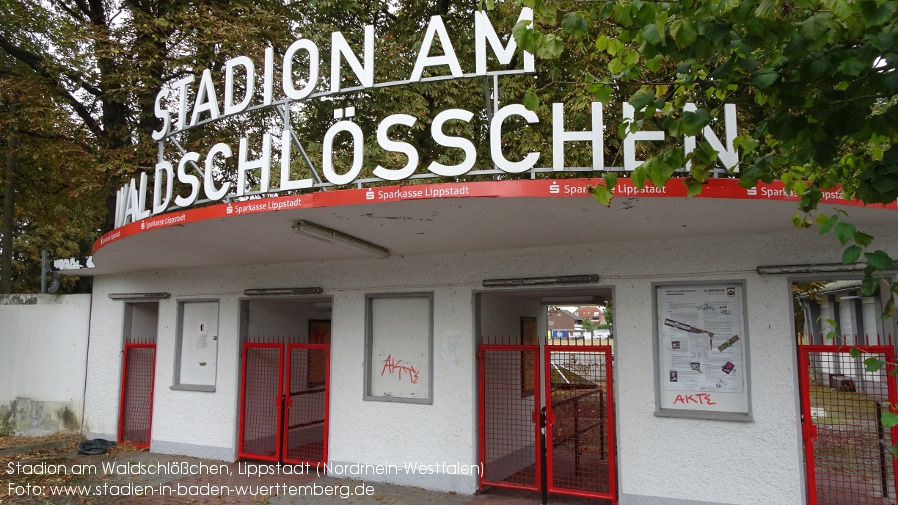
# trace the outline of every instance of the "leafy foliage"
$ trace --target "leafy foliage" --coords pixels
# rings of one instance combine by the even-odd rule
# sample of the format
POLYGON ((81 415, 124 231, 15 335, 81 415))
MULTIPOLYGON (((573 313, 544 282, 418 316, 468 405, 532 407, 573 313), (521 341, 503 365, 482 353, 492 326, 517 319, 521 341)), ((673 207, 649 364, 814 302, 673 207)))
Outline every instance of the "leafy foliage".
MULTIPOLYGON (((697 195, 717 167, 715 150, 705 139, 688 155, 681 146, 683 137, 717 126, 714 122, 725 102, 738 104, 740 135, 734 142, 741 152, 740 166, 728 172, 748 189, 761 182, 782 181, 787 191, 800 195, 799 212, 793 220, 798 227, 811 225, 806 215, 815 212, 824 192, 839 187, 844 197, 873 205, 894 202, 898 197, 898 14, 897 0, 821 0, 741 2, 735 1, 654 2, 639 0, 576 2, 545 0, 516 0, 537 10, 533 26, 517 26, 516 41, 529 50, 538 51, 547 36, 579 51, 584 45, 583 24, 559 23, 558 19, 580 18, 600 33, 592 39, 594 50, 606 63, 580 76, 602 103, 629 101, 637 111, 629 129, 664 129, 670 142, 657 145, 653 158, 629 174, 639 188, 648 180, 658 187, 674 176, 684 176, 689 195, 697 195)), ((843 212, 831 216, 820 214, 814 218, 822 233, 832 233, 845 248, 841 257, 844 263, 865 262, 864 295, 871 294, 878 282, 873 276, 893 262, 885 251, 872 248, 873 237, 856 229, 843 212)), ((602 203, 609 206, 618 174, 606 173, 604 186, 596 187, 593 194, 602 203)), ((883 317, 892 317, 898 283, 893 283, 883 317)), ((544 52, 542 66, 557 66, 544 52)))

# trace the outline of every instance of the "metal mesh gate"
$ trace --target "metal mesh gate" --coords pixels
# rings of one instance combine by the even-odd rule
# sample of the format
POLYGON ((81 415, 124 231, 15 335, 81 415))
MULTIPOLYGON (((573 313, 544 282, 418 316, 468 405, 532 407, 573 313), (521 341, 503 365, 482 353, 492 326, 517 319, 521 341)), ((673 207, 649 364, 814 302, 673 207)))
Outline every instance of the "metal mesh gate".
POLYGON ((895 376, 889 373, 894 367, 893 349, 889 346, 862 347, 860 356, 852 357, 847 346, 799 346, 799 355, 803 437, 806 459, 809 505, 883 505, 896 503, 896 465, 889 449, 898 439, 898 428, 884 429, 880 421, 883 412, 898 403, 895 376), (890 364, 875 372, 867 372, 863 360, 876 357, 890 364))
POLYGON ((480 450, 483 472, 481 484, 503 487, 538 490, 541 467, 539 455, 539 420, 540 404, 538 386, 538 346, 517 346, 483 345, 480 351, 480 450))
POLYGON ((281 429, 283 360, 284 344, 245 343, 243 352, 241 400, 242 409, 239 432, 239 442, 238 453, 239 457, 272 461, 279 461, 281 456, 280 437, 281 429))
POLYGON ((122 386, 119 423, 119 442, 130 442, 139 447, 149 447, 151 430, 156 346, 154 343, 126 343, 123 356, 122 386))
POLYGON ((327 458, 327 429, 328 397, 327 378, 329 374, 329 346, 324 344, 291 344, 287 346, 288 360, 288 394, 286 398, 285 431, 284 444, 285 450, 284 461, 292 464, 307 463, 313 464, 324 463, 327 458))
POLYGON ((553 345, 546 347, 545 358, 547 401, 547 455, 548 491, 553 492, 595 498, 615 499, 614 435, 611 348, 607 346, 571 346, 553 345))
POLYGON ((612 370, 612 350, 606 341, 573 341, 566 345, 546 345, 541 354, 539 345, 501 344, 481 344, 479 355, 480 450, 483 473, 481 485, 552 492, 614 501, 616 494, 612 370), (541 410, 545 412, 546 428, 545 441, 541 437, 541 410), (547 449, 545 462, 541 459, 543 443, 547 449), (546 398, 547 405, 541 409, 541 398, 546 398))

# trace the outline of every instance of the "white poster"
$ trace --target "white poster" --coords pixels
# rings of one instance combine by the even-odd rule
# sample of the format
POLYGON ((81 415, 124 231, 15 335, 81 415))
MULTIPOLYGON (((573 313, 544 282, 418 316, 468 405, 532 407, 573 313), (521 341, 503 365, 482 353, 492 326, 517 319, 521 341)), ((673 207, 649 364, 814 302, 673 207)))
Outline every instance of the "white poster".
POLYGON ((661 401, 661 408, 737 412, 747 412, 747 396, 745 346, 746 341, 743 307, 743 288, 740 284, 658 286, 658 331, 661 401))
POLYGON ((370 322, 368 378, 367 398, 401 401, 430 402, 431 386, 431 370, 432 320, 430 295, 412 295, 406 296, 375 297, 370 300, 370 322))

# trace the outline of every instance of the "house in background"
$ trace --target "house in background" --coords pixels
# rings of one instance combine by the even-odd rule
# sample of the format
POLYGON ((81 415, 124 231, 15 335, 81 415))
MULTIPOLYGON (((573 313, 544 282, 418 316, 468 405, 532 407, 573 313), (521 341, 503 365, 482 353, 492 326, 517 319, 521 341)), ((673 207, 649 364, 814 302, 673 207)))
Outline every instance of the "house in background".
POLYGON ((579 306, 574 312, 575 315, 582 320, 589 320, 593 325, 605 324, 604 315, 599 306, 579 306))
POLYGON ((548 312, 548 322, 549 330, 567 330, 582 329, 582 319, 570 311, 556 307, 551 307, 548 312))

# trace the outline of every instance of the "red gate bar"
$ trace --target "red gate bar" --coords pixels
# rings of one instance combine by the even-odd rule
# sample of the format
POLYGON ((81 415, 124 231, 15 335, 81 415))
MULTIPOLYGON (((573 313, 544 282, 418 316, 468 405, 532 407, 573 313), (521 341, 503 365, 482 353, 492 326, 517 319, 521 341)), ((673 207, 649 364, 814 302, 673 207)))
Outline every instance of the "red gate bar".
POLYGON ((890 441, 886 439, 880 420, 885 404, 898 405, 898 390, 894 374, 894 349, 890 346, 859 346, 860 355, 852 358, 849 346, 817 345, 799 345, 799 379, 802 415, 802 437, 804 446, 808 488, 808 504, 813 505, 832 505, 849 503, 878 504, 895 503, 898 469, 888 449, 898 440, 898 427, 891 428, 890 441), (863 360, 870 357, 876 357, 886 362, 886 366, 876 372, 867 372, 863 360))
POLYGON ((127 342, 123 352, 122 379, 122 388, 120 398, 120 409, 118 442, 131 442, 137 447, 148 448, 151 440, 152 410, 153 404, 156 343, 133 343, 127 342))
POLYGON ((581 346, 547 345, 544 353, 545 383, 547 394, 547 425, 546 429, 547 461, 547 480, 549 492, 583 497, 615 500, 616 494, 612 358, 611 347, 606 345, 581 346))
POLYGON ((539 345, 481 345, 479 354, 479 443, 480 461, 482 472, 480 487, 490 486, 540 491, 541 467, 539 449, 541 445, 539 420, 540 408, 538 355, 539 345))
POLYGON ((287 375, 288 393, 285 400, 284 442, 284 462, 292 464, 301 464, 306 463, 314 465, 322 464, 327 461, 328 420, 329 400, 329 344, 288 344, 287 349, 288 362, 287 375))
POLYGON ((280 437, 282 422, 283 368, 284 352, 284 344, 244 343, 242 355, 241 415, 240 420, 238 448, 238 457, 271 461, 280 461, 281 453, 280 437))

